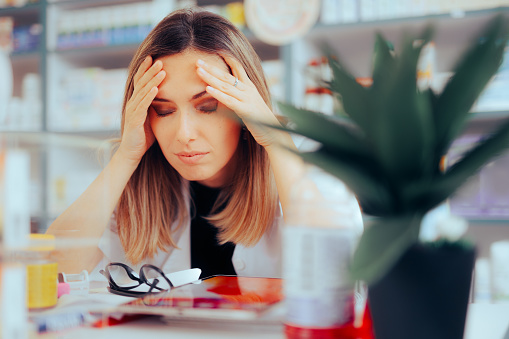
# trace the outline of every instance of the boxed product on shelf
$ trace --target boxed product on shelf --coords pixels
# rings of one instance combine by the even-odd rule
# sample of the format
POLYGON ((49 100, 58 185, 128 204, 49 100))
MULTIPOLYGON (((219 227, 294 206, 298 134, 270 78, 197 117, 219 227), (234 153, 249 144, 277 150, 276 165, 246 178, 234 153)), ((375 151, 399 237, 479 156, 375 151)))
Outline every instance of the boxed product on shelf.
MULTIPOLYGON (((507 219, 509 216, 509 196, 507 193, 509 189, 509 185, 506 180, 509 163, 509 152, 497 158, 482 168, 477 175, 471 177, 451 199, 450 204, 451 210, 454 214, 476 219, 507 219)), ((480 136, 474 135, 466 135, 455 141, 448 157, 450 166, 462 157, 462 154, 470 149, 478 140, 480 136)))
POLYGON ((212 5, 202 6, 203 9, 217 14, 222 16, 226 18, 239 28, 245 28, 246 24, 244 12, 244 6, 242 2, 236 1, 238 2, 231 2, 223 6, 217 5, 212 5))
POLYGON ((377 8, 375 5, 377 0, 360 0, 359 3, 359 16, 361 21, 373 21, 377 19, 378 17, 378 13, 377 8))
POLYGON ((106 70, 98 68, 87 68, 68 71, 60 78, 57 98, 54 104, 55 109, 50 111, 48 118, 48 129, 58 131, 89 131, 118 129, 120 125, 120 115, 123 97, 124 84, 127 78, 127 69, 112 69, 106 70))
POLYGON ((146 3, 141 4, 127 4, 110 8, 112 15, 112 27, 107 44, 112 45, 132 44, 141 42, 151 30, 152 26, 150 12, 152 9, 150 5, 146 3))
POLYGON ((320 22, 324 24, 329 24, 350 23, 359 21, 360 15, 360 0, 323 0, 322 5, 320 17, 320 22))
POLYGON ((342 3, 341 14, 342 12, 342 22, 347 23, 353 22, 357 22, 359 19, 359 15, 358 0, 343 0, 342 3))
MULTIPOLYGON (((54 173, 54 176, 50 178, 50 188, 48 200, 48 207, 49 215, 53 216, 57 216, 60 214, 78 198, 93 181, 98 176, 98 171, 94 169, 81 169, 75 168, 71 171, 67 171, 66 173, 54 173)), ((77 154, 69 154, 68 157, 73 156, 76 161, 80 161, 77 154)))
POLYGON ((284 100, 285 91, 284 80, 284 63, 280 60, 269 60, 264 62, 263 60, 262 65, 269 89, 273 101, 280 101, 284 100))
POLYGON ((141 42, 146 36, 152 28, 153 24, 152 20, 154 8, 152 3, 137 3, 93 8, 69 11, 65 11, 58 17, 56 45, 57 49, 67 49, 96 46, 103 46, 133 44, 141 42))
POLYGON ((11 97, 8 101, 6 111, 4 115, 0 121, 0 125, 6 130, 29 131, 33 131, 40 130, 42 122, 42 104, 40 86, 40 78, 38 74, 32 73, 28 73, 23 77, 22 84, 22 90, 21 97, 11 97))
POLYGON ((12 49, 12 38, 13 18, 9 17, 0 17, 0 72, 2 75, 0 78, 0 125, 2 125, 8 114, 8 103, 13 91, 13 75, 12 66, 9 58, 9 54, 12 49))
POLYGON ((242 28, 246 26, 245 16, 244 11, 244 6, 242 2, 233 2, 226 4, 224 7, 223 15, 235 25, 240 28, 242 28))
POLYGON ((325 88, 308 88, 305 93, 304 104, 304 108, 312 111, 321 112, 327 115, 333 115, 337 108, 337 104, 330 90, 325 88))
POLYGON ((432 41, 424 45, 422 48, 417 67, 417 84, 419 89, 423 90, 427 88, 432 87, 436 71, 436 56, 435 43, 432 41))
POLYGON ((99 99, 102 115, 102 125, 109 128, 120 128, 120 115, 124 92, 124 86, 127 79, 127 69, 112 69, 110 70, 103 70, 101 77, 99 99))
POLYGON ((38 0, 0 0, 0 8, 13 7, 20 7, 24 6, 28 4, 34 3, 38 3, 38 0))
POLYGON ((441 93, 445 87, 447 83, 452 77, 454 73, 452 72, 436 72, 433 76, 431 87, 434 91, 436 93, 441 93))
POLYGON ((341 22, 341 2, 336 0, 322 0, 320 18, 320 22, 324 24, 336 24, 341 22))
MULTIPOLYGON (((395 18, 422 16, 444 13, 449 13, 453 16, 461 16, 467 11, 471 11, 509 5, 506 0, 458 0, 452 1, 430 0, 356 0, 358 11, 360 21, 366 21, 385 20, 395 18)), ((344 0, 335 1, 331 0, 322 2, 326 4, 330 3, 334 6, 340 6, 339 3, 344 0)), ((336 23, 342 22, 338 20, 336 23)))
POLYGON ((42 30, 42 26, 37 23, 32 25, 20 26, 15 26, 12 33, 13 37, 13 53, 23 53, 37 51, 39 47, 41 36, 42 30))

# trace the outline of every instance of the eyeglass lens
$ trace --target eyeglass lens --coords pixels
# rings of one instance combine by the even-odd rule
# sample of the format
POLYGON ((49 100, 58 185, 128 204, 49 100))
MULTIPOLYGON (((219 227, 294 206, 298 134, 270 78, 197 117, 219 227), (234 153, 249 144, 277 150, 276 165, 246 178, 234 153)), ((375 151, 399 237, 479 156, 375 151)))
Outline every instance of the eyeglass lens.
POLYGON ((154 292, 171 289, 171 284, 167 278, 164 275, 161 270, 153 266, 145 265, 140 269, 140 275, 144 276, 148 285, 152 287, 152 291, 154 292))
POLYGON ((135 287, 140 285, 139 277, 137 273, 133 271, 129 273, 134 276, 134 278, 139 280, 134 280, 129 276, 128 272, 128 268, 124 267, 120 265, 111 264, 107 267, 113 281, 120 287, 124 288, 135 287))

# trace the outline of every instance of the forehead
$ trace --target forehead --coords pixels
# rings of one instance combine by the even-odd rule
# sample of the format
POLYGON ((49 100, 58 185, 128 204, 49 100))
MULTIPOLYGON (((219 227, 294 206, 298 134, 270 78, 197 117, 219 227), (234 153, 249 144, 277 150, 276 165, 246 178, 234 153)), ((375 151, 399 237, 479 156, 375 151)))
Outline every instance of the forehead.
POLYGON ((176 76, 180 73, 190 73, 188 72, 196 73, 196 63, 198 59, 204 60, 208 64, 219 68, 225 71, 229 72, 229 69, 222 57, 217 54, 209 53, 193 50, 185 50, 187 51, 172 55, 157 58, 163 62, 163 68, 166 72, 168 77, 176 76))

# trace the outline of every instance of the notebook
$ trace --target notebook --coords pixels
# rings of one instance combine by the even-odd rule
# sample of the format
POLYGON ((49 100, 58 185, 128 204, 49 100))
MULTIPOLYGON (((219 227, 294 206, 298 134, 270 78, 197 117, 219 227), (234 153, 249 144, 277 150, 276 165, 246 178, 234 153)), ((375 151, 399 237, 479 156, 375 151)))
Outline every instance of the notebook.
POLYGON ((202 280, 175 288, 170 291, 145 296, 126 303, 119 306, 116 310, 126 314, 152 314, 174 319, 256 320, 261 317, 270 309, 281 302, 283 298, 283 292, 282 279, 270 278, 225 276, 213 276, 202 280))

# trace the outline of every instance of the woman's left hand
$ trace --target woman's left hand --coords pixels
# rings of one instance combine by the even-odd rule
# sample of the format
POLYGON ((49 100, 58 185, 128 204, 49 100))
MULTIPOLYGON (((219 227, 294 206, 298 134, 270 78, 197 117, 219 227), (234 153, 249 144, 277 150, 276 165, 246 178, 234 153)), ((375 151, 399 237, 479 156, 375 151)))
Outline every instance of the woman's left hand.
POLYGON ((235 112, 242 120, 254 138, 261 146, 266 147, 276 144, 276 137, 279 133, 275 130, 268 128, 252 122, 255 121, 275 125, 280 123, 261 96, 256 87, 249 78, 239 61, 231 57, 222 55, 223 58, 232 71, 233 75, 219 68, 206 63, 202 60, 197 60, 197 73, 204 82, 208 84, 206 91, 220 102, 235 112))

